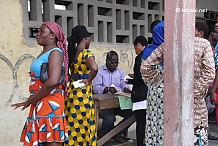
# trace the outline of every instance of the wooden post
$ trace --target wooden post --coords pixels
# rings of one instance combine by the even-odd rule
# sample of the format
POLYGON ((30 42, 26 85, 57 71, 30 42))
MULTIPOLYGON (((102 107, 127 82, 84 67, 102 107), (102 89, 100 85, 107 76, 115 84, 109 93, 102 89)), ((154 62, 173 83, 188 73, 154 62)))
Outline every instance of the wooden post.
POLYGON ((195 20, 195 16, 196 0, 165 0, 165 48, 166 50, 164 58, 165 58, 164 71, 164 83, 165 87, 164 94, 165 98, 164 99, 164 145, 167 146, 194 146, 194 130, 193 126, 194 116, 193 112, 194 84, 194 52, 195 20))

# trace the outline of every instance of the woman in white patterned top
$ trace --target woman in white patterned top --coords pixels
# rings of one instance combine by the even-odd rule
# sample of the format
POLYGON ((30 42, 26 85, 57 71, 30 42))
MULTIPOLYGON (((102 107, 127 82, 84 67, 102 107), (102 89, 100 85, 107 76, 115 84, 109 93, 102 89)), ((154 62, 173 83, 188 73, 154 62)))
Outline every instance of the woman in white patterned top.
MULTIPOLYGON (((215 66, 213 58, 213 52, 212 52, 210 43, 205 39, 197 37, 195 38, 194 63, 194 136, 194 143, 196 146, 200 142, 201 142, 203 146, 207 146, 208 144, 207 136, 208 124, 208 120, 207 109, 204 97, 207 89, 209 85, 213 81, 215 74, 215 66)), ((153 65, 159 64, 164 61, 164 58, 163 58, 165 50, 164 48, 164 44, 163 44, 153 51, 153 52, 146 60, 142 62, 141 69, 142 76, 143 76, 146 81, 153 85, 158 85, 163 79, 163 74, 159 74, 156 69, 153 68, 153 65)))

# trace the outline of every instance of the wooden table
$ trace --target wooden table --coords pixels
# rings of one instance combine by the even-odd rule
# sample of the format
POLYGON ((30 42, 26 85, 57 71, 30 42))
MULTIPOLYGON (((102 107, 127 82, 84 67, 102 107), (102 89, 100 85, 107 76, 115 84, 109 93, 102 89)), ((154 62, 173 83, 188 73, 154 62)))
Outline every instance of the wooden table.
MULTIPOLYGON (((119 107, 119 104, 118 95, 112 94, 93 94, 94 104, 95 108, 96 126, 96 131, 98 127, 99 110, 100 111, 102 109, 106 109, 115 108, 119 107)), ((112 130, 100 139, 97 142, 97 146, 101 146, 102 145, 109 140, 115 135, 128 126, 135 122, 135 117, 133 114, 132 116, 117 126, 112 130)))

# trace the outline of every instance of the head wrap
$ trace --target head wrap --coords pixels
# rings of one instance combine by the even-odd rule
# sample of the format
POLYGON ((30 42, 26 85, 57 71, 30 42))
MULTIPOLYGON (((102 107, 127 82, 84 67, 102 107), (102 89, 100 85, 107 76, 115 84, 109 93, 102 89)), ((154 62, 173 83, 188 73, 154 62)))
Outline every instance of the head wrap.
POLYGON ((164 42, 164 21, 162 21, 156 25, 153 29, 153 35, 152 36, 153 40, 153 44, 155 44, 159 46, 160 45, 164 42))
MULTIPOLYGON (((148 46, 143 50, 142 55, 142 59, 145 60, 146 60, 157 47, 163 43, 164 43, 164 21, 162 21, 159 23, 155 26, 154 26, 153 30, 153 34, 152 36, 153 40, 153 44, 148 46)), ((160 65, 163 66, 162 62, 160 65)))
POLYGON ((65 97, 68 95, 67 89, 68 77, 68 53, 67 49, 66 38, 62 28, 56 23, 54 22, 49 21, 44 23, 49 29, 50 29, 52 33, 54 33, 57 39, 57 47, 58 47, 64 51, 64 65, 66 70, 65 74, 65 78, 63 84, 64 93, 65 97))

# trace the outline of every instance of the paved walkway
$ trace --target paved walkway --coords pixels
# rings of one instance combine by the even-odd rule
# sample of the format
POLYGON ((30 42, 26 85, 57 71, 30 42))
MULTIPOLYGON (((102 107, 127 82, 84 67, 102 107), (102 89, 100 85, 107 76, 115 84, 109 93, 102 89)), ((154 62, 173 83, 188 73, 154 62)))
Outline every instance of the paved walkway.
MULTIPOLYGON (((209 134, 213 136, 218 137, 218 125, 216 125, 215 117, 215 113, 213 113, 209 115, 209 134)), ((132 139, 136 139, 136 132, 134 129, 133 131, 129 131, 128 136, 128 137, 132 139)), ((209 146, 218 146, 218 140, 209 140, 209 146)), ((113 146, 118 145, 114 140, 110 140, 107 144, 106 146, 113 146)))
MULTIPOLYGON (((209 115, 209 134, 213 136, 218 137, 218 125, 216 123, 216 118, 215 120, 216 116, 214 111, 213 113, 209 115)), ((209 146, 218 146, 218 140, 209 140, 209 146)))

